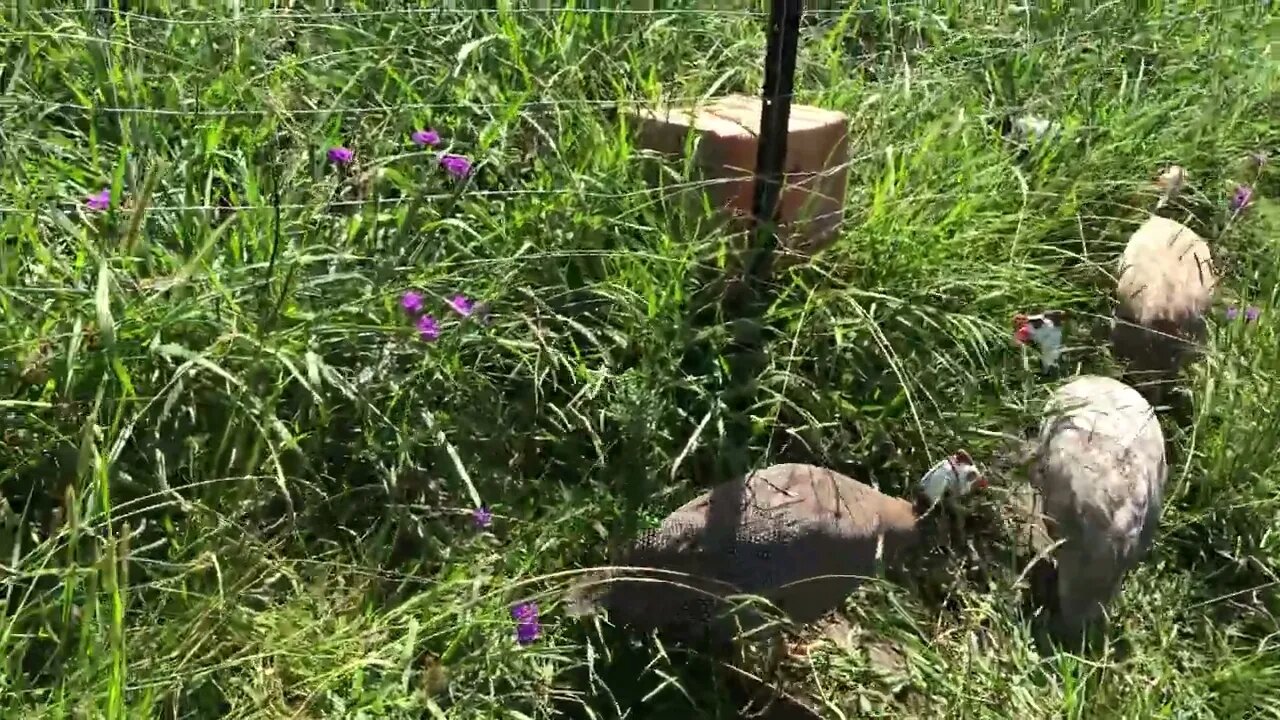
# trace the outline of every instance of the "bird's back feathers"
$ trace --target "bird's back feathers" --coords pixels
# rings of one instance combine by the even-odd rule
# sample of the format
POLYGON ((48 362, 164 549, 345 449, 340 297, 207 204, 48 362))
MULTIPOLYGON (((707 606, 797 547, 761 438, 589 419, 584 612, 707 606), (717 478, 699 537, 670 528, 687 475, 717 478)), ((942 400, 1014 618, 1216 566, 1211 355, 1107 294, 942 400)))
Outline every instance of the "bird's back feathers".
MULTIPOLYGON (((627 570, 614 572, 588 602, 584 592, 571 593, 580 611, 585 606, 604 606, 612 617, 628 625, 698 633, 709 626, 728 631, 727 623, 716 621, 729 594, 761 595, 799 623, 815 619, 834 607, 875 571, 881 555, 894 556, 915 539, 915 520, 911 503, 884 495, 840 473, 809 465, 783 464, 761 469, 742 479, 723 484, 679 507, 657 528, 642 535, 622 558, 627 570)), ((738 612, 735 621, 758 627, 764 620, 760 613, 738 612)))

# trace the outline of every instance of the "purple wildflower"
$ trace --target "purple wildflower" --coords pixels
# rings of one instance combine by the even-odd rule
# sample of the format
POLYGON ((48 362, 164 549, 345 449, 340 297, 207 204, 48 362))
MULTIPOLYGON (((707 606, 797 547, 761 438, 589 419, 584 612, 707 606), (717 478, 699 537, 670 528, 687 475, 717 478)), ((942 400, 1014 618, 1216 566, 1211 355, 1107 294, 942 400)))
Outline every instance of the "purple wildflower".
POLYGON ((435 129, 415 130, 411 135, 411 139, 414 144, 421 146, 434 146, 440 143, 441 139, 439 134, 435 129))
POLYGON ((108 188, 100 191, 100 192, 89 195, 86 200, 86 206, 89 210, 96 211, 105 211, 109 209, 111 202, 111 190, 108 188))
POLYGON ((401 300, 402 307, 408 312, 412 314, 416 314, 420 313, 423 307, 424 301, 422 294, 416 291, 411 290, 404 293, 401 300))
POLYGON ((1260 315, 1260 309, 1256 306, 1249 306, 1244 313, 1246 322, 1256 322, 1260 315))
POLYGON ((1238 212, 1248 207, 1252 203, 1253 189, 1247 185, 1239 185, 1236 189, 1235 193, 1230 203, 1230 209, 1234 212, 1238 212))
POLYGON ((538 617, 539 610, 535 602, 517 603, 511 610, 511 614, 516 623, 516 641, 522 645, 528 645, 537 640, 541 633, 541 629, 538 617))
POLYGON ((439 160, 440 165, 456 179, 462 179, 470 175, 472 168, 471 160, 464 156, 450 153, 444 153, 439 160))
POLYGON ((450 307, 461 316, 466 317, 471 315, 475 306, 473 301, 461 294, 457 294, 447 301, 450 307))
POLYGON ((539 638, 541 631, 540 624, 536 621, 524 623, 518 623, 516 629, 516 638, 518 643, 522 645, 530 645, 539 638))
POLYGON ((1238 307, 1234 306, 1229 306, 1225 311, 1225 316, 1226 320, 1231 321, 1235 321, 1239 316, 1240 312, 1238 307))
POLYGON ((352 162, 354 158, 354 152, 350 149, 340 146, 331 147, 327 152, 327 156, 330 162, 339 165, 346 165, 352 162))
POLYGON ((433 342, 440 336, 440 327, 438 322, 431 314, 425 314, 420 317, 417 322, 417 328, 421 338, 427 342, 433 342))
POLYGON ((472 513, 473 517, 473 521, 477 528, 486 528, 490 526, 492 522, 492 514, 490 510, 483 506, 481 506, 474 509, 472 513))

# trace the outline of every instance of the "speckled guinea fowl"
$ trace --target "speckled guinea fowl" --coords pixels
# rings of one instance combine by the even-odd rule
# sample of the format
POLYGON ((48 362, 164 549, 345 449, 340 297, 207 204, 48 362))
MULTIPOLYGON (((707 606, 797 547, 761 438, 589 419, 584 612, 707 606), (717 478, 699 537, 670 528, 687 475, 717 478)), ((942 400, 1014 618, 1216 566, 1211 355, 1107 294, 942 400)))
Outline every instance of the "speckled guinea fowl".
POLYGON ((1056 564, 1051 607, 1052 630, 1062 640, 1073 640, 1102 614, 1127 574, 1151 548, 1159 518, 1167 472, 1163 433, 1151 406, 1136 390, 1116 380, 1098 376, 1082 376, 1060 387, 1052 396, 1030 466, 1031 485, 1036 491, 1034 512, 1039 514, 1045 532, 1037 534, 1042 542, 1062 543, 1051 551, 1056 564))
POLYGON ((916 511, 948 495, 957 496, 986 483, 968 455, 961 451, 935 465, 919 482, 916 503, 888 496, 835 471, 804 464, 779 464, 754 472, 743 479, 722 484, 673 511, 659 527, 643 534, 622 559, 628 570, 587 580, 574 593, 579 614, 603 606, 616 623, 691 637, 709 632, 716 640, 727 641, 738 633, 762 629, 768 615, 751 607, 727 614, 726 596, 743 594, 763 597, 796 622, 811 622, 839 605, 865 579, 876 574, 878 561, 894 564, 917 540, 916 511))
POLYGON ((1196 345, 1204 340, 1208 330, 1204 316, 1213 299, 1216 282, 1211 250, 1205 241, 1191 229, 1171 219, 1152 215, 1130 238, 1119 261, 1115 310, 1111 338, 1115 354, 1127 362, 1139 381, 1150 380, 1154 389, 1174 374, 1193 356, 1196 345))

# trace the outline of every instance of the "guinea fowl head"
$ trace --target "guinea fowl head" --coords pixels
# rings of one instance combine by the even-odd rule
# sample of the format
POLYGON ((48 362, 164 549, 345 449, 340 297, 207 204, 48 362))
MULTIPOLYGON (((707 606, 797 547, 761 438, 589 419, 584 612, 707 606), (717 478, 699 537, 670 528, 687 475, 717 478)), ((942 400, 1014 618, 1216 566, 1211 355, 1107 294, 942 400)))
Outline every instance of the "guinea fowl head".
POLYGON ((1157 208, 1158 209, 1177 199, 1186 181, 1186 171, 1180 165, 1172 165, 1167 168, 1157 177, 1156 184, 1160 192, 1157 208))
POLYGON ((1018 313, 1013 318, 1014 333, 1013 338, 1017 344, 1034 346, 1040 351, 1043 368, 1046 371, 1055 365, 1061 352, 1063 327, 1066 319, 1066 312, 1059 310, 1050 310, 1037 314, 1018 313))
POLYGON ((959 450, 936 464, 920 478, 915 489, 915 504, 918 512, 926 511, 946 498, 958 499, 975 490, 981 490, 988 486, 987 479, 967 452, 963 450, 959 450))
POLYGON ((1014 333, 1014 340, 1020 344, 1027 344, 1032 343, 1040 345, 1055 338, 1054 330, 1059 341, 1066 318, 1066 312, 1061 310, 1047 310, 1037 314, 1018 313, 1013 317, 1014 333))

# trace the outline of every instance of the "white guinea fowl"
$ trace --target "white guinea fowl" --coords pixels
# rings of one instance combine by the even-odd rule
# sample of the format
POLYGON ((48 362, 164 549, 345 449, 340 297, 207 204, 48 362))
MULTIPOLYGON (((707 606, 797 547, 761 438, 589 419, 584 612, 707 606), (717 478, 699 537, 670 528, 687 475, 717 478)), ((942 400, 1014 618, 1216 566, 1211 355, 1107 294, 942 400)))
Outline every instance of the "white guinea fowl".
POLYGON ((1045 532, 1040 536, 1059 544, 1051 553, 1056 566, 1050 615, 1054 633, 1064 640, 1074 639, 1098 618, 1118 591, 1125 576, 1149 551, 1159 520, 1167 471, 1163 433, 1151 405, 1134 389, 1112 378, 1083 375, 1057 389, 1050 400, 1030 466, 1030 482, 1036 492, 1036 509, 1045 532))
POLYGON ((956 453, 938 462, 918 481, 916 489, 917 496, 933 504, 948 498, 959 497, 968 494, 971 490, 987 488, 987 481, 966 451, 961 450, 956 453))

